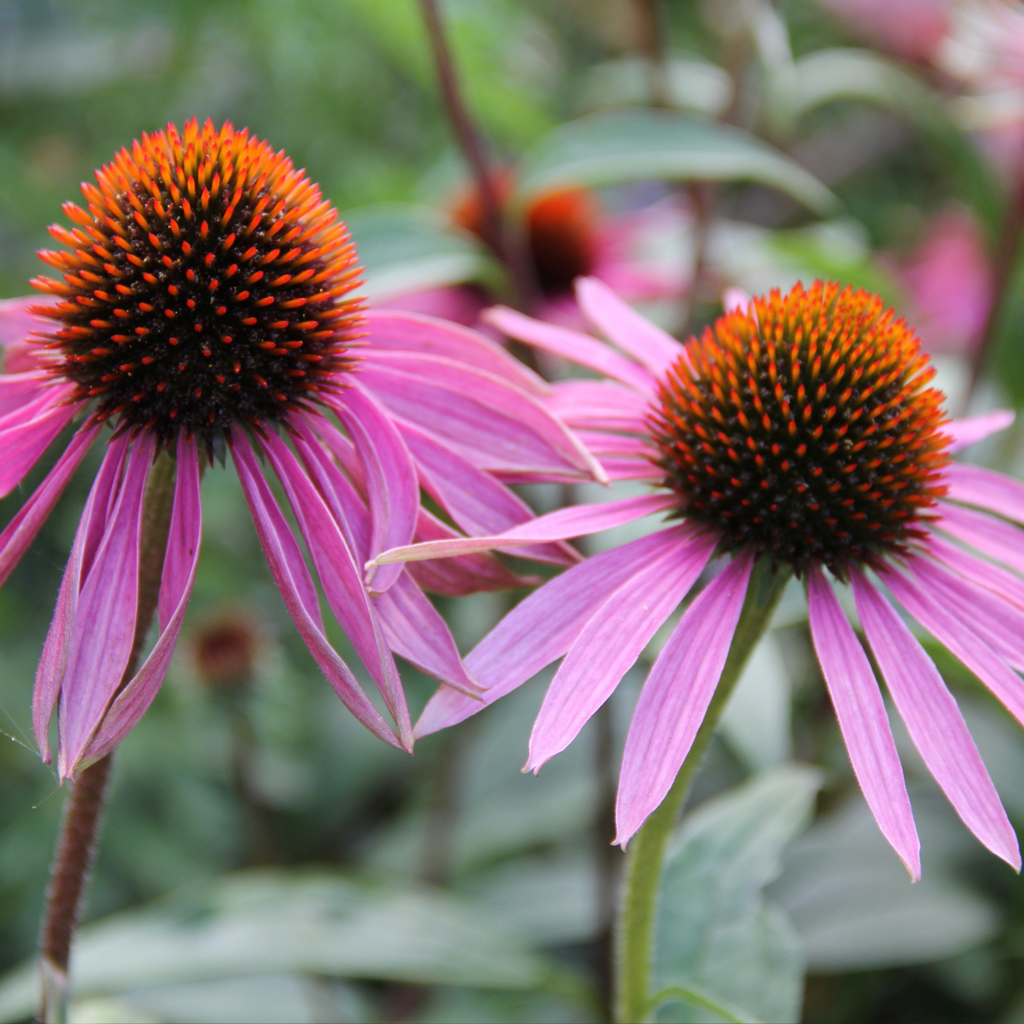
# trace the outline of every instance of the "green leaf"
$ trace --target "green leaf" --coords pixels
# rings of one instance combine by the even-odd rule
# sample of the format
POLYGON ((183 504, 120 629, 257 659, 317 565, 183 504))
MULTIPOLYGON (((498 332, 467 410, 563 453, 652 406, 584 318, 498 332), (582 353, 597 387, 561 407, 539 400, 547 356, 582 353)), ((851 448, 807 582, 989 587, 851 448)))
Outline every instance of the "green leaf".
POLYGON ((344 216, 366 272, 366 292, 371 302, 377 303, 402 295, 422 290, 484 280, 494 282, 501 274, 495 262, 473 236, 452 228, 435 210, 414 204, 386 203, 351 210, 344 216))
POLYGON ((520 165, 519 200, 547 189, 577 185, 599 185, 649 179, 754 181, 783 190, 820 214, 833 211, 838 202, 824 185, 779 151, 743 131, 681 114, 657 110, 631 109, 596 113, 559 126, 542 137, 524 156, 520 165))
POLYGON ((999 928, 999 916, 991 902, 954 881, 941 853, 960 838, 968 839, 940 794, 911 790, 915 816, 925 858, 922 880, 912 885, 905 869, 881 834, 863 799, 857 796, 818 822, 795 842, 787 854, 785 872, 769 893, 786 911, 805 942, 809 970, 832 973, 926 963, 949 957, 987 941, 999 928))
POLYGON ((992 171, 971 140, 950 118, 940 98, 921 78, 881 55, 860 49, 836 48, 816 51, 796 61, 796 87, 794 91, 794 120, 825 104, 838 100, 856 100, 885 108, 913 123, 928 140, 945 166, 953 187, 959 190, 963 199, 972 204, 991 230, 997 228, 1004 204, 999 185, 992 171))
POLYGON ((760 890, 781 873, 783 849, 806 826, 821 779, 817 771, 805 766, 789 765, 760 776, 742 786, 705 803, 684 820, 667 854, 659 906, 653 977, 662 1004, 657 1021, 797 1020, 799 1015, 803 976, 803 954, 799 940, 784 913, 765 901, 760 890), (682 990, 693 992, 699 998, 687 998, 682 990))
MULTIPOLYGON (((268 870, 225 876, 194 895, 148 909, 118 914, 83 928, 76 938, 73 971, 76 997, 120 993, 151 986, 253 975, 287 973, 504 989, 536 989, 551 977, 545 962, 492 925, 467 903, 444 893, 411 887, 373 885, 329 874, 292 875, 268 870)), ((34 964, 28 962, 0 983, 0 1021, 18 1020, 30 1013, 38 996, 34 964)))

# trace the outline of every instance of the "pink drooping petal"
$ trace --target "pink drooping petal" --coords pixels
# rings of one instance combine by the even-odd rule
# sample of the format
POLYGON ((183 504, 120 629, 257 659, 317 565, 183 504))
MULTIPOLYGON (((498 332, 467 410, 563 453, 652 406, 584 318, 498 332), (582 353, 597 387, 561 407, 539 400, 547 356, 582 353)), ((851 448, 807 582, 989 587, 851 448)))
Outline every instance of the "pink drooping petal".
MULTIPOLYGON (((407 563, 406 570, 421 588, 429 592, 451 597, 462 596, 478 592, 517 589, 535 586, 543 581, 537 576, 521 576, 513 572, 492 554, 480 553, 450 558, 407 563)), ((426 510, 420 509, 416 539, 420 542, 455 538, 458 534, 426 510)))
POLYGON ((171 662, 192 592, 198 565, 202 532, 202 517, 198 452, 195 440, 181 435, 178 440, 175 490, 158 600, 158 616, 159 632, 155 645, 146 660, 128 684, 114 699, 82 756, 82 762, 91 763, 108 753, 128 735, 155 699, 171 662))
POLYGON ((611 381, 581 380, 569 380, 556 383, 551 396, 546 403, 549 409, 574 429, 619 430, 643 434, 650 407, 649 399, 633 390, 611 381))
POLYGON ((1000 409, 976 416, 954 420, 943 426, 943 432, 952 436, 953 439, 947 450, 951 452, 957 452, 978 442, 997 432, 1007 429, 1015 421, 1015 414, 1012 410, 1000 409))
POLYGON ((954 611, 952 606, 956 603, 955 593, 944 591, 935 593, 912 577, 906 577, 894 570, 886 573, 883 578, 884 582, 907 611, 983 682, 1018 721, 1024 724, 1024 685, 1019 678, 990 647, 984 634, 980 635, 961 617, 960 609, 954 611))
POLYGON ((933 535, 928 542, 928 551, 940 562, 966 578, 985 587, 1014 604, 1019 608, 1024 609, 1024 582, 1017 576, 1007 570, 976 557, 933 535))
POLYGON ((1024 483, 984 468, 964 463, 953 463, 945 468, 944 475, 949 486, 948 499, 979 507, 996 513, 1019 523, 1024 523, 1024 483))
MULTIPOLYGON (((413 425, 399 420, 397 425, 414 458, 423 488, 451 517, 458 526, 469 535, 493 535, 532 518, 534 514, 528 505, 490 475, 478 469, 453 451, 413 425)), ((579 562, 579 553, 563 544, 527 546, 516 551, 520 557, 566 566, 579 562)))
POLYGON ((646 481, 650 483, 658 482, 664 476, 664 472, 659 472, 647 458, 605 456, 600 459, 601 464, 611 482, 626 480, 646 481))
POLYGON ((346 541, 358 564, 362 564, 368 558, 371 530, 370 513, 363 498, 318 440, 302 417, 294 417, 291 424, 293 442, 311 480, 344 534, 346 541))
POLYGON ((987 589, 942 566, 917 557, 907 559, 907 566, 914 578, 933 595, 942 595, 943 604, 984 640, 999 657, 1018 671, 1024 669, 1024 611, 987 589))
MULTIPOLYGON (((713 549, 718 537, 712 532, 702 534, 688 523, 659 531, 592 557, 548 582, 509 612, 466 658, 467 669, 485 689, 484 699, 487 704, 512 691, 551 662, 564 656, 607 597, 633 576, 638 565, 657 560, 690 544, 707 543, 713 549)), ((480 703, 443 687, 429 701, 415 729, 419 737, 460 722, 480 709, 480 703)))
POLYGON ((103 535, 90 567, 83 577, 68 648, 67 662, 60 688, 60 748, 58 754, 58 772, 62 779, 70 776, 81 759, 110 702, 122 682, 133 646, 138 606, 140 548, 145 486, 155 446, 153 435, 144 433, 134 442, 103 535))
POLYGON ((332 423, 324 416, 318 413, 308 412, 297 418, 319 438, 336 459, 361 496, 364 503, 368 500, 367 487, 362 463, 354 444, 332 423))
POLYGON ((28 371, 37 371, 50 356, 43 344, 30 336, 35 332, 48 330, 47 321, 39 318, 29 312, 30 307, 49 305, 39 296, 24 296, 0 302, 0 362, 4 375, 19 374, 28 371))
POLYGON ((33 729, 44 763, 50 763, 48 727, 63 679, 82 580, 92 562, 92 558, 105 532, 113 496, 117 493, 129 447, 128 434, 122 434, 111 441, 94 481, 82 512, 59 592, 54 615, 47 634, 36 676, 33 697, 33 729))
POLYGON ((562 540, 610 529, 677 506, 678 497, 663 492, 599 504, 572 506, 538 517, 495 536, 435 541, 392 550, 378 557, 377 562, 412 561, 466 554, 491 549, 518 548, 532 543, 562 540))
POLYGON ((651 372, 619 354, 608 346, 583 333, 539 321, 507 308, 499 306, 486 311, 482 318, 509 336, 567 359, 626 385, 649 398, 655 394, 656 382, 651 372))
POLYGON ((38 371, 15 373, 5 373, 0 376, 0 417, 5 417, 47 394, 51 393, 52 379, 48 374, 38 371))
POLYGON ((966 508, 962 508, 947 502, 940 502, 941 516, 936 525, 945 532, 1023 574, 1024 570, 1024 535, 1019 528, 997 519, 990 515, 966 508))
POLYGON ((819 568, 813 567, 808 575, 808 600, 811 635, 849 757, 860 787, 881 831, 903 861, 913 880, 920 879, 920 846, 900 761, 892 735, 883 699, 868 659, 830 585, 819 568))
POLYGON ((636 312, 600 280, 591 277, 577 279, 575 287, 577 300, 584 316, 616 345, 641 363, 657 378, 661 378, 672 364, 677 361, 684 351, 683 346, 667 333, 636 312))
POLYGON ((239 478, 269 567, 291 617, 318 666, 345 705, 360 722, 381 739, 394 746, 404 746, 380 713, 369 700, 355 676, 333 648, 325 636, 315 586, 297 543, 260 470, 245 435, 237 428, 232 435, 232 452, 239 478))
POLYGON ((964 823, 986 847, 1019 870, 1021 863, 1016 837, 956 703, 926 652, 893 608, 858 570, 851 572, 857 608, 865 633, 897 708, 921 757, 964 823))
POLYGON ((584 477, 602 479, 599 466, 571 432, 538 398, 491 374, 438 357, 414 355, 398 352, 367 353, 361 365, 360 381, 395 414, 444 440, 479 468, 530 475, 540 472, 558 473, 569 479, 584 477))
POLYGON ((624 846, 666 796, 691 747, 719 681, 740 616, 753 563, 752 555, 745 552, 736 557, 695 599, 682 618, 652 668, 637 703, 624 748, 616 806, 617 843, 624 846))
POLYGON ((372 350, 407 352, 416 352, 463 363, 510 381, 527 392, 540 396, 550 392, 550 385, 494 341, 478 332, 450 322, 450 318, 438 319, 433 316, 389 310, 370 310, 365 315, 367 342, 372 350))
POLYGON ((50 387, 27 404, 0 418, 0 448, 4 455, 0 470, 0 497, 5 496, 16 487, 57 436, 79 411, 75 405, 61 403, 68 388, 50 387))
POLYGON ((284 488, 309 551, 329 605, 379 689, 398 727, 398 735, 404 746, 412 742, 411 723, 404 693, 393 658, 353 557, 335 520, 291 451, 275 433, 268 433, 261 443, 284 488))
POLYGON ((706 565, 714 549, 716 537, 697 534, 689 543, 636 563, 634 574, 607 596, 576 639, 550 685, 531 734, 528 760, 524 770, 537 771, 545 762, 565 748, 610 695, 658 629, 687 594, 706 565))
POLYGON ((392 649, 423 672, 437 679, 444 684, 478 699, 482 690, 469 675, 460 657, 454 640, 443 619, 429 600, 407 574, 403 574, 387 592, 374 598, 374 604, 380 617, 384 633, 392 649))
MULTIPOLYGON (((357 383, 352 383, 334 405, 338 415, 353 441, 363 464, 371 516, 369 555, 371 559, 384 550, 409 544, 413 538, 419 504, 419 489, 415 468, 405 443, 392 421, 372 396, 368 395, 357 383)), ((401 570, 391 567, 383 567, 369 574, 367 581, 375 592, 384 592, 395 582, 401 570)))
POLYGON ((32 542, 101 429, 101 425, 94 423, 76 433, 52 469, 0 535, 0 585, 6 580, 32 542))
POLYGON ((659 471, 650 461, 657 451, 646 437, 601 431, 578 430, 577 435, 590 451, 599 457, 614 455, 641 458, 648 462, 652 473, 659 473, 664 477, 664 471, 659 471))

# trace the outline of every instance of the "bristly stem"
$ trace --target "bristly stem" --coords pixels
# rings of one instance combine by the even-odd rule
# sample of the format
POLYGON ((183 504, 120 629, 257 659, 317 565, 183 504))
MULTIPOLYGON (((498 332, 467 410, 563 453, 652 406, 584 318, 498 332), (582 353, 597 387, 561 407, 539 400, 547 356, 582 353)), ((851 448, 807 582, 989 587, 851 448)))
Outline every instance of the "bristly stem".
MULTIPOLYGON (((65 802, 51 870, 39 940, 41 998, 38 1019, 46 1024, 64 1024, 67 1020, 69 991, 68 972, 71 945, 85 899, 100 832, 113 757, 112 752, 80 771, 65 802)), ((168 454, 161 454, 149 473, 144 504, 140 556, 139 598, 135 634, 129 660, 120 685, 125 686, 135 674, 156 609, 173 502, 176 463, 168 454)))
POLYGON ((790 577, 790 572, 783 568, 773 571, 769 559, 761 559, 752 573, 742 611, 721 677, 700 729, 671 789, 661 804, 649 817, 629 845, 616 934, 616 1020, 621 1024, 641 1024, 649 1019, 654 1009, 650 1004, 656 916, 666 845, 673 830, 694 778, 731 694, 753 649, 767 628, 775 608, 790 577))
POLYGON ((433 54, 444 104, 460 146, 471 171, 481 203, 483 216, 482 234, 485 241, 504 264, 516 293, 517 304, 524 309, 530 307, 534 295, 533 279, 529 268, 524 240, 507 223, 497 185, 497 175, 486 155, 481 137, 469 114, 460 89, 454 61, 447 40, 436 0, 420 0, 433 54))

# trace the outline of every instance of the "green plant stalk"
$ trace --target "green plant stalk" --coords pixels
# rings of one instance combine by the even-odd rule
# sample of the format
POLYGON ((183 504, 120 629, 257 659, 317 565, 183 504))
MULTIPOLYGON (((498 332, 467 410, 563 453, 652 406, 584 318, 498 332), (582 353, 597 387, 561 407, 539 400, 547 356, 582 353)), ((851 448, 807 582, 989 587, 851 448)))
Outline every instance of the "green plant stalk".
POLYGON ((651 1011, 651 982, 656 910, 664 861, 665 848, 698 769, 730 696, 753 649, 766 630, 791 573, 786 567, 773 572, 769 559, 761 559, 753 570, 742 610, 721 677, 702 724, 669 792, 629 844, 616 933, 615 966, 615 1019, 621 1024, 643 1024, 651 1011))
MULTIPOLYGON (((71 945, 85 899, 102 823, 113 755, 113 751, 80 771, 66 800, 51 869, 39 939, 40 1005, 38 1020, 44 1024, 66 1024, 69 994, 68 973, 71 945)), ((174 495, 176 462, 167 454, 160 455, 150 472, 145 495, 141 538, 138 606, 132 650, 119 689, 124 687, 134 676, 156 611, 174 495)))

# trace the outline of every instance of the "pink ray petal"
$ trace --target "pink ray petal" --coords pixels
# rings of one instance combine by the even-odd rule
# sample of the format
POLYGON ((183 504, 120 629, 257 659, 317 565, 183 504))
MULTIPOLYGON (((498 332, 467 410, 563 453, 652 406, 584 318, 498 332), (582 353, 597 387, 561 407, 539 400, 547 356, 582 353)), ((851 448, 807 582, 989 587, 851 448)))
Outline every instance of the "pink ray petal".
POLYGON ((1024 536, 1019 527, 1006 523, 987 514, 942 502, 941 506, 941 517, 936 524, 943 531, 1010 567, 1020 573, 1024 574, 1024 536))
POLYGON ((667 794, 692 745, 721 676, 741 612, 753 563, 753 555, 743 552, 699 594, 687 610, 656 661, 641 692, 628 733, 623 754, 616 808, 617 835, 615 842, 624 846, 667 794))
POLYGON ((610 482, 628 480, 647 481, 653 485, 663 479, 664 473, 653 466, 648 458, 603 456, 600 460, 610 482))
POLYGON ((952 453, 959 451, 976 443, 995 433, 1008 428, 1015 421, 1015 414, 1012 410, 1000 409, 976 416, 954 420, 942 426, 943 432, 952 436, 953 440, 947 450, 952 453))
POLYGON ((722 294, 722 304, 724 312, 728 314, 737 311, 746 312, 750 306, 751 302, 751 296, 745 291, 737 287, 727 287, 722 294))
POLYGON ((54 615, 47 634, 36 676, 33 697, 33 729, 44 763, 50 763, 48 727, 60 690, 66 667, 72 629, 75 619, 82 579, 91 564, 93 555, 105 532, 112 496, 116 494, 129 448, 128 434, 123 434, 111 441, 94 481, 82 512, 59 592, 54 615))
MULTIPOLYGON (((615 455, 643 458, 651 466, 651 458, 658 453, 648 438, 604 431, 578 430, 577 435, 593 454, 600 456, 615 455)), ((652 467, 652 472, 658 472, 663 476, 664 472, 652 467)))
POLYGON ((955 593, 944 590, 936 591, 921 585, 914 577, 907 577, 893 570, 885 573, 883 581, 906 610, 985 684, 1015 718, 1024 725, 1024 686, 1019 678, 990 647, 988 643, 950 607, 955 604, 955 593))
POLYGON ((1022 863, 1015 834, 956 703, 928 655, 894 609, 857 569, 851 573, 857 608, 865 633, 897 708, 922 759, 965 824, 987 848, 1019 870, 1022 863))
POLYGON ((914 881, 921 877, 920 847, 903 773, 880 690, 869 662, 829 583, 819 568, 813 567, 808 575, 808 598, 811 635, 847 750, 860 787, 880 829, 902 860, 914 881))
POLYGON ((99 759, 120 743, 136 725, 156 697, 171 662, 193 588, 199 559, 202 531, 202 516, 198 452, 195 440, 182 435, 178 440, 175 490, 158 601, 159 634, 152 651, 126 687, 115 697, 74 770, 99 759))
POLYGON ((526 544, 566 539, 609 529, 632 522, 645 516, 668 510, 678 505, 678 496, 662 492, 593 505, 572 506, 538 517, 495 536, 435 541, 391 550, 378 557, 377 562, 410 561, 459 555, 496 548, 517 548, 526 544))
POLYGON ((29 372, 0 374, 0 417, 5 417, 38 399, 52 387, 52 378, 47 374, 36 370, 29 372))
MULTIPOLYGON (((336 411, 354 443, 363 464, 371 516, 369 554, 371 559, 384 550, 409 544, 413 538, 419 504, 419 489, 415 467, 406 445, 391 419, 381 408, 378 403, 356 383, 347 388, 335 405, 336 411)), ((386 591, 398 577, 401 568, 383 567, 367 576, 367 581, 377 593, 386 591)))
POLYGON ((964 463, 952 463, 943 470, 949 488, 947 499, 979 507, 1001 515, 1016 522, 1024 523, 1024 483, 981 467, 964 463))
POLYGON ((389 350, 421 353, 464 363, 510 381, 527 392, 540 396, 550 392, 550 385, 494 341, 478 332, 443 319, 416 313, 387 310, 369 310, 365 315, 368 344, 375 350, 389 350))
POLYGON ((658 557, 636 562, 634 574, 609 595, 585 625, 553 679, 536 720, 530 740, 528 761, 523 770, 534 771, 574 740, 583 726, 606 700, 656 632, 689 591, 705 567, 715 547, 716 537, 699 534, 689 543, 660 553, 658 557))
POLYGON ((941 594, 944 605, 966 625, 971 627, 1004 662, 1018 670, 1024 669, 1024 612, 987 589, 942 566, 917 557, 907 558, 907 566, 915 579, 934 595, 941 594))
MULTIPOLYGON (((466 659, 467 669, 485 689, 484 701, 488 704, 512 691, 554 660, 566 654, 588 622, 610 594, 631 578, 639 565, 646 564, 690 545, 703 545, 712 551, 719 537, 712 531, 701 531, 686 523, 656 532, 590 558, 547 583, 511 610, 466 659)), ((416 735, 423 736, 461 721, 480 710, 481 704, 443 687, 429 701, 416 727, 416 735)))
POLYGON ((468 674, 447 625, 428 598, 423 594, 407 574, 403 574, 387 592, 374 598, 374 604, 380 617, 385 636, 394 652, 404 658, 423 672, 460 691, 479 699, 481 688, 468 674))
POLYGON ((0 535, 0 585, 6 580, 34 539, 101 429, 101 424, 94 423, 84 427, 76 433, 52 469, 0 535))
MULTIPOLYGON (((485 591, 516 589, 535 586, 543 581, 535 576, 520 576, 509 569, 493 555, 484 553, 406 564, 406 570, 423 590, 447 596, 460 596, 485 591)), ((427 511, 420 508, 416 538, 418 542, 455 538, 458 534, 427 511)))
POLYGON ((563 474, 567 479, 583 477, 601 479, 600 469, 592 457, 562 422, 553 416, 539 399, 492 375, 461 364, 429 356, 412 356, 396 352, 367 354, 361 365, 360 381, 395 414, 443 439, 479 468, 510 471, 525 474, 548 471, 563 474))
POLYGON ((336 459, 359 493, 364 503, 367 501, 367 487, 362 462, 353 443, 323 415, 315 412, 306 412, 300 419, 323 443, 336 459))
POLYGON ((66 666, 60 689, 61 744, 58 753, 58 773, 62 779, 71 776, 123 678, 133 646, 138 605, 140 544, 145 486, 156 442, 151 434, 143 434, 133 444, 104 533, 92 563, 84 576, 72 626, 66 666))
POLYGON ((368 555, 371 531, 370 513, 358 491, 341 470, 301 417, 295 417, 290 424, 295 447, 312 481, 344 534, 346 541, 358 564, 364 563, 368 555))
POLYGON ((325 637, 314 584, 297 543, 260 470, 244 433, 235 428, 231 440, 232 455, 257 533, 276 584, 296 627, 321 671, 345 705, 364 726, 387 743, 407 749, 368 698, 356 678, 325 637))
POLYGON ((511 337, 563 357, 577 364, 595 370, 602 375, 625 384, 647 397, 654 396, 656 385, 654 378, 648 370, 618 354, 608 346, 583 333, 539 321, 505 307, 499 306, 486 311, 481 318, 511 337))
POLYGON ((568 380, 555 383, 551 397, 546 401, 547 407, 574 429, 620 430, 646 434, 646 421, 650 411, 650 399, 613 381, 579 380, 568 380))
POLYGON ((928 550, 938 561, 967 578, 999 595, 1024 610, 1024 581, 1009 571, 973 556, 933 535, 928 541, 928 550))
POLYGON ((60 404, 65 389, 53 387, 36 399, 0 419, 0 444, 4 453, 3 463, 0 467, 0 497, 6 496, 24 477, 78 411, 77 406, 60 404))
POLYGON ((585 317, 615 344, 641 363, 657 378, 661 378, 672 364, 676 362, 684 352, 683 346, 670 335, 639 314, 623 301, 606 284, 595 278, 578 278, 575 284, 576 298, 585 317))
POLYGON ((276 434, 268 433, 261 443, 286 492, 330 607, 379 689, 398 727, 398 735, 403 744, 412 742, 411 723, 404 693, 393 658, 353 557, 335 520, 290 450, 276 434))
MULTIPOLYGON (((401 420, 396 422, 415 460, 423 488, 451 517, 456 524, 469 535, 492 535, 533 518, 534 514, 530 507, 490 475, 478 469, 450 449, 413 425, 401 420)), ((579 553, 563 544, 522 547, 516 553, 521 557, 566 566, 579 562, 579 553)))

